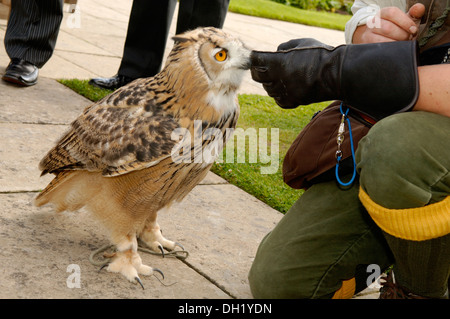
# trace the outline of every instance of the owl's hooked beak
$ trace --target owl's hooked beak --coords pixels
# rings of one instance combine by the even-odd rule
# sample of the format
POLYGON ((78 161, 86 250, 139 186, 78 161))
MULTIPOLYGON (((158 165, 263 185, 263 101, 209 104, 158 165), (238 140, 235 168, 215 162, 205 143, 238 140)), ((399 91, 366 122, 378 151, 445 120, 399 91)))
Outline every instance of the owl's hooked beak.
POLYGON ((243 62, 239 67, 239 69, 248 70, 250 69, 251 65, 251 60, 250 58, 251 50, 244 46, 243 49, 245 50, 244 59, 243 57, 243 62))
POLYGON ((247 59, 246 57, 246 61, 239 67, 239 69, 248 70, 249 70, 251 66, 251 61, 249 56, 247 59))

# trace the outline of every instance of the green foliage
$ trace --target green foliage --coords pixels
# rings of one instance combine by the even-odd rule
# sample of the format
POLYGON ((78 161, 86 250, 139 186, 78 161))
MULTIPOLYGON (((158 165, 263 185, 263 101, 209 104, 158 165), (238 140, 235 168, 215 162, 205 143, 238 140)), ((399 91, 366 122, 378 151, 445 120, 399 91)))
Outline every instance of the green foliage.
POLYGON ((344 31, 347 21, 352 17, 350 15, 346 15, 323 11, 309 10, 299 9, 301 8, 286 5, 278 2, 284 0, 231 0, 229 8, 229 11, 242 14, 277 20, 285 21, 302 24, 344 31))
POLYGON ((280 3, 307 10, 321 10, 334 12, 337 11, 344 11, 350 13, 351 11, 351 7, 354 1, 352 0, 272 0, 272 1, 280 3))
MULTIPOLYGON (((288 149, 303 127, 308 123, 315 112, 324 108, 330 103, 328 102, 313 104, 306 106, 301 106, 295 109, 287 110, 280 108, 271 97, 255 95, 244 95, 239 95, 239 101, 241 108, 241 114, 236 128, 249 129, 254 129, 261 134, 260 128, 266 128, 268 140, 267 147, 267 154, 271 154, 271 140, 272 136, 271 129, 278 129, 279 133, 279 143, 278 170, 272 174, 261 174, 261 168, 268 167, 269 164, 261 163, 260 159, 255 163, 250 163, 248 145, 246 150, 245 163, 239 163, 236 159, 236 153, 232 163, 225 162, 213 164, 212 171, 240 188, 264 202, 273 208, 285 214, 289 209, 301 195, 303 191, 290 188, 283 182, 282 171, 283 160, 288 149)), ((228 145, 234 141, 230 139, 225 148, 228 153, 228 145)))

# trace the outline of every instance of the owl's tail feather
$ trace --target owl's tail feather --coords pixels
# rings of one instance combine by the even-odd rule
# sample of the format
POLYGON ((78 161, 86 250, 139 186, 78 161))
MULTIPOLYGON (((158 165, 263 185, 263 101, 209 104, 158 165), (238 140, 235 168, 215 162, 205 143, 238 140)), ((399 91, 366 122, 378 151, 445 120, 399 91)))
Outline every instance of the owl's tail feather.
POLYGON ((55 205, 56 212, 61 212, 66 210, 70 211, 74 211, 84 206, 84 201, 78 196, 79 192, 78 192, 72 187, 74 183, 73 182, 76 178, 79 172, 73 171, 60 171, 56 176, 46 187, 35 199, 34 203, 38 207, 51 203, 55 205))

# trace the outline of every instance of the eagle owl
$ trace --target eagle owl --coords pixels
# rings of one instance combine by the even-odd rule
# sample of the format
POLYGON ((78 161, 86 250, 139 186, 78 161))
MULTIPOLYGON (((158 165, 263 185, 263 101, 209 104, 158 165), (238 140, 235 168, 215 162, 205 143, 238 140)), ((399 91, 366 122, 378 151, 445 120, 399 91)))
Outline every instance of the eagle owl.
MULTIPOLYGON (((173 138, 173 132, 181 128, 192 137, 200 135, 208 129, 213 128, 223 133, 222 138, 226 140, 226 129, 235 127, 239 114, 237 91, 244 73, 250 66, 250 52, 241 41, 216 28, 199 28, 174 37, 174 45, 161 72, 153 77, 138 79, 132 82, 86 108, 80 116, 71 124, 70 128, 40 162, 39 167, 43 174, 51 173, 56 176, 35 199, 35 205, 41 206, 51 202, 57 211, 73 211, 84 207, 102 222, 110 234, 110 240, 116 247, 115 255, 107 267, 108 271, 121 273, 132 282, 142 284, 138 274, 151 275, 155 269, 143 264, 138 252, 137 238, 156 251, 163 248, 173 250, 177 243, 163 237, 156 219, 159 211, 184 198, 205 176, 213 163, 173 159, 173 150, 180 141, 173 138)), ((200 145, 204 149, 212 140, 204 140, 200 145)), ((194 153, 194 140, 189 149, 194 153)))

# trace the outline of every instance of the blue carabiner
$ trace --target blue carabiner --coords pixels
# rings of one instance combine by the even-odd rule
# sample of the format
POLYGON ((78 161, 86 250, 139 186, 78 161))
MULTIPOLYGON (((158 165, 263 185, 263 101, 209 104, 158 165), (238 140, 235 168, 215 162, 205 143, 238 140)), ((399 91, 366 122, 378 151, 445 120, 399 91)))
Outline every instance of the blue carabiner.
POLYGON ((356 165, 354 149, 353 139, 352 135, 351 124, 349 119, 347 115, 349 111, 348 107, 346 111, 344 114, 343 107, 343 102, 341 102, 340 109, 341 114, 344 115, 346 121, 348 125, 350 142, 351 147, 351 151, 353 162, 353 173, 352 177, 350 181, 345 183, 341 181, 340 177, 339 176, 339 163, 342 157, 343 156, 338 156, 335 171, 336 178, 339 184, 344 187, 352 185, 356 177, 356 165))

